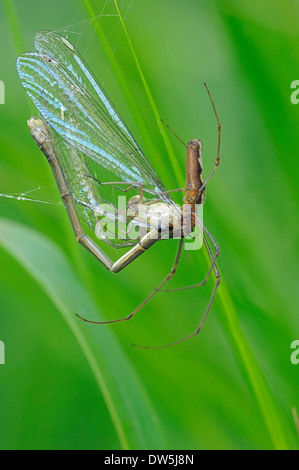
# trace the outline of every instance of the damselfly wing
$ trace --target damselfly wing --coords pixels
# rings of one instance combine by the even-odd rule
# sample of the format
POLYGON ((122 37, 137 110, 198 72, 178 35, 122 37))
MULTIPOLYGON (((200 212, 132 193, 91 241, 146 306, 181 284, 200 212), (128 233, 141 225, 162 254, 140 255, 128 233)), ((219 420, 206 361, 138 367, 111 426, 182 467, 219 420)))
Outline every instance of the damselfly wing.
MULTIPOLYGON (((169 206, 176 207, 164 186, 105 92, 74 47, 66 38, 52 31, 40 31, 35 36, 35 51, 23 54, 17 59, 17 70, 25 90, 37 109, 51 135, 56 154, 65 172, 78 212, 87 224, 95 231, 97 207, 104 202, 113 203, 107 199, 107 187, 101 187, 100 182, 122 181, 128 185, 134 184, 137 189, 141 185, 146 195, 151 198, 159 199, 169 206)), ((131 245, 137 241, 130 242, 128 233, 127 238, 113 241, 115 246, 131 245)))

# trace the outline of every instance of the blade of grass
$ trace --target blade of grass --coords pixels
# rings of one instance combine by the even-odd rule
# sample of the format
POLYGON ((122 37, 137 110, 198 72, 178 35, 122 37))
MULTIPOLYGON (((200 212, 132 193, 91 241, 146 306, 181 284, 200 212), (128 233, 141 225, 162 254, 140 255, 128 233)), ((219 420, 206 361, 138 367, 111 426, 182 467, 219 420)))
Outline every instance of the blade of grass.
POLYGON ((43 289, 64 318, 79 344, 103 395, 121 445, 123 449, 167 449, 159 421, 145 390, 131 364, 113 334, 106 328, 95 328, 80 322, 75 315, 76 312, 82 312, 91 318, 100 317, 98 309, 90 295, 59 248, 48 239, 35 231, 15 222, 0 218, 0 244, 21 264, 43 289))
MULTIPOLYGON (((274 399, 264 376, 250 347, 240 327, 236 310, 231 297, 227 289, 222 281, 219 291, 219 300, 222 306, 230 332, 230 337, 233 342, 233 348, 239 352, 242 365, 248 377, 270 435, 273 444, 276 449, 286 449, 290 448, 282 430, 281 422, 274 399)), ((161 129, 162 125, 157 107, 142 70, 132 43, 125 25, 116 0, 114 0, 115 6, 126 37, 147 96, 154 115, 157 121, 159 129, 164 139, 165 130, 161 129)), ((169 155, 179 182, 181 181, 181 175, 177 163, 170 149, 169 155)), ((168 150, 167 136, 166 134, 164 142, 168 150)), ((206 252, 207 261, 208 256, 206 252)))
POLYGON ((222 280, 218 295, 224 313, 223 317, 230 332, 231 339, 234 343, 233 348, 238 351, 245 371, 248 377, 268 430, 275 449, 280 450, 286 450, 292 448, 283 432, 283 427, 278 410, 278 406, 275 402, 274 398, 263 374, 252 351, 248 342, 240 326, 236 309, 225 283, 222 280))
MULTIPOLYGON (((97 21, 94 24, 94 28, 102 48, 117 81, 133 116, 137 127, 144 140, 151 155, 151 160, 158 166, 160 159, 157 155, 156 147, 153 144, 153 140, 146 124, 138 102, 128 86, 127 80, 124 72, 120 66, 115 55, 115 53, 108 40, 90 0, 84 0, 83 2, 86 10, 92 21, 96 18, 97 21)), ((167 150, 173 161, 176 161, 176 157, 163 127, 160 117, 155 108, 154 114, 167 150)), ((176 178, 181 181, 182 174, 177 169, 176 174, 176 178)), ((139 72, 140 67, 137 66, 139 72)))

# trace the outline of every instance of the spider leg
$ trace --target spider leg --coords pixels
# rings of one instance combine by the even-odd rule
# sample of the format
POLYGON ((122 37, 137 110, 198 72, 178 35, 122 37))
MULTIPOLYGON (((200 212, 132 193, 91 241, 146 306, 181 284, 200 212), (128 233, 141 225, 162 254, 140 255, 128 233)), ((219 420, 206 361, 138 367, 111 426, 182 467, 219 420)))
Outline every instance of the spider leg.
POLYGON ((199 196, 205 189, 207 184, 215 172, 218 167, 220 163, 220 157, 221 137, 221 126, 217 111, 215 105, 208 87, 206 83, 204 83, 205 86, 212 105, 214 113, 216 118, 218 131, 218 145, 217 152, 216 161, 213 168, 204 183, 199 190, 193 200, 197 200, 199 196))
POLYGON ((107 324, 121 322, 129 320, 134 316, 151 300, 168 281, 175 275, 181 254, 183 242, 183 239, 180 239, 178 248, 174 263, 171 271, 154 291, 128 316, 119 319, 99 322, 95 321, 89 321, 77 314, 79 318, 89 323, 96 324, 107 324))
MULTIPOLYGON (((132 346, 144 349, 162 349, 170 347, 179 344, 192 338, 198 335, 202 329, 209 313, 215 297, 217 289, 220 283, 221 278, 220 273, 217 266, 215 262, 213 262, 213 257, 208 243, 205 234, 204 237, 204 242, 210 259, 212 264, 216 279, 211 297, 210 298, 209 302, 203 317, 199 325, 196 330, 192 333, 180 339, 170 343, 160 346, 145 346, 133 344, 132 346)), ((209 238, 211 239, 209 234, 209 238)))

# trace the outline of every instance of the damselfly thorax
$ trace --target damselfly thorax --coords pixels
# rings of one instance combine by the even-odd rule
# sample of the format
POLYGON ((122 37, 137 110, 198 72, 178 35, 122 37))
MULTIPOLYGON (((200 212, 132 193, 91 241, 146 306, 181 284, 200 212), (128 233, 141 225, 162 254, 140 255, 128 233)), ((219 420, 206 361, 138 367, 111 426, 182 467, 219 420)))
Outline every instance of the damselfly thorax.
POLYGON ((66 208, 76 239, 111 272, 116 273, 122 270, 158 241, 174 238, 178 238, 178 251, 171 271, 150 296, 129 315, 119 319, 102 322, 90 321, 78 315, 83 320, 92 323, 111 323, 129 320, 174 276, 180 259, 184 240, 199 226, 203 244, 210 259, 210 267, 204 279, 200 283, 175 290, 182 290, 205 285, 213 271, 216 279, 211 297, 200 324, 193 333, 163 347, 178 343, 198 334, 204 323, 212 304, 220 279, 216 261, 219 251, 216 243, 198 215, 197 208, 203 205, 206 186, 219 164, 221 132, 219 119, 209 91, 206 86, 218 124, 218 146, 216 162, 207 179, 204 179, 202 160, 202 142, 197 139, 191 140, 186 147, 186 187, 167 191, 110 100, 72 44, 65 38, 54 32, 42 31, 35 35, 35 51, 23 54, 18 58, 17 69, 24 88, 38 110, 40 117, 30 119, 28 123, 32 137, 46 157, 51 167, 62 199, 66 208), (90 227, 97 238, 115 247, 129 247, 128 251, 115 261, 111 260, 98 242, 89 236, 84 229, 84 222, 90 227), (171 196, 172 192, 185 192, 181 207, 174 202, 171 196), (116 204, 115 192, 121 193, 127 201, 120 208, 116 204))

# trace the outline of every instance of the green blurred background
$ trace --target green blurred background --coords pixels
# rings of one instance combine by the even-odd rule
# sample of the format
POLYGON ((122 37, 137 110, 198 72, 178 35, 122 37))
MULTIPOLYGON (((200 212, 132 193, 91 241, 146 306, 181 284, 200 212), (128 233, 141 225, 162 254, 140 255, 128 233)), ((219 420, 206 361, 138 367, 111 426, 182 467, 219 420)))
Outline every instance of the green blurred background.
MULTIPOLYGON (((129 323, 99 327, 83 324, 73 315, 77 311, 89 317, 110 319, 129 314, 158 284, 169 271, 175 254, 176 241, 160 243, 117 276, 109 273, 76 243, 63 207, 0 197, 0 250, 0 339, 5 343, 6 365, 0 365, 0 449, 257 449, 298 448, 298 438, 293 413, 299 409, 298 382, 299 365, 292 365, 290 343, 299 337, 297 263, 298 108, 290 102, 291 82, 299 78, 298 34, 299 6, 297 1, 177 0, 122 0, 119 7, 152 97, 161 117, 186 141, 197 137, 203 140, 206 175, 215 162, 217 143, 217 124, 202 82, 208 82, 222 123, 221 166, 209 184, 203 220, 220 245, 219 265, 223 280, 204 329, 197 338, 170 349, 149 351, 132 348, 131 343, 157 345, 171 342, 193 331, 199 323, 212 291, 213 282, 197 290, 160 294, 129 323)), ((33 111, 16 74, 15 63, 18 54, 33 49, 33 36, 39 29, 52 29, 65 34, 78 47, 115 104, 168 189, 184 184, 176 176, 184 173, 185 153, 179 142, 168 133, 177 161, 171 163, 113 0, 88 2, 76 1, 0 0, 0 78, 5 84, 6 104, 0 106, 0 194, 24 193, 42 186, 28 197, 60 202, 50 169, 28 133, 26 121, 33 111)), ((203 277, 208 267, 203 253, 185 252, 173 286, 186 285, 203 277)))

